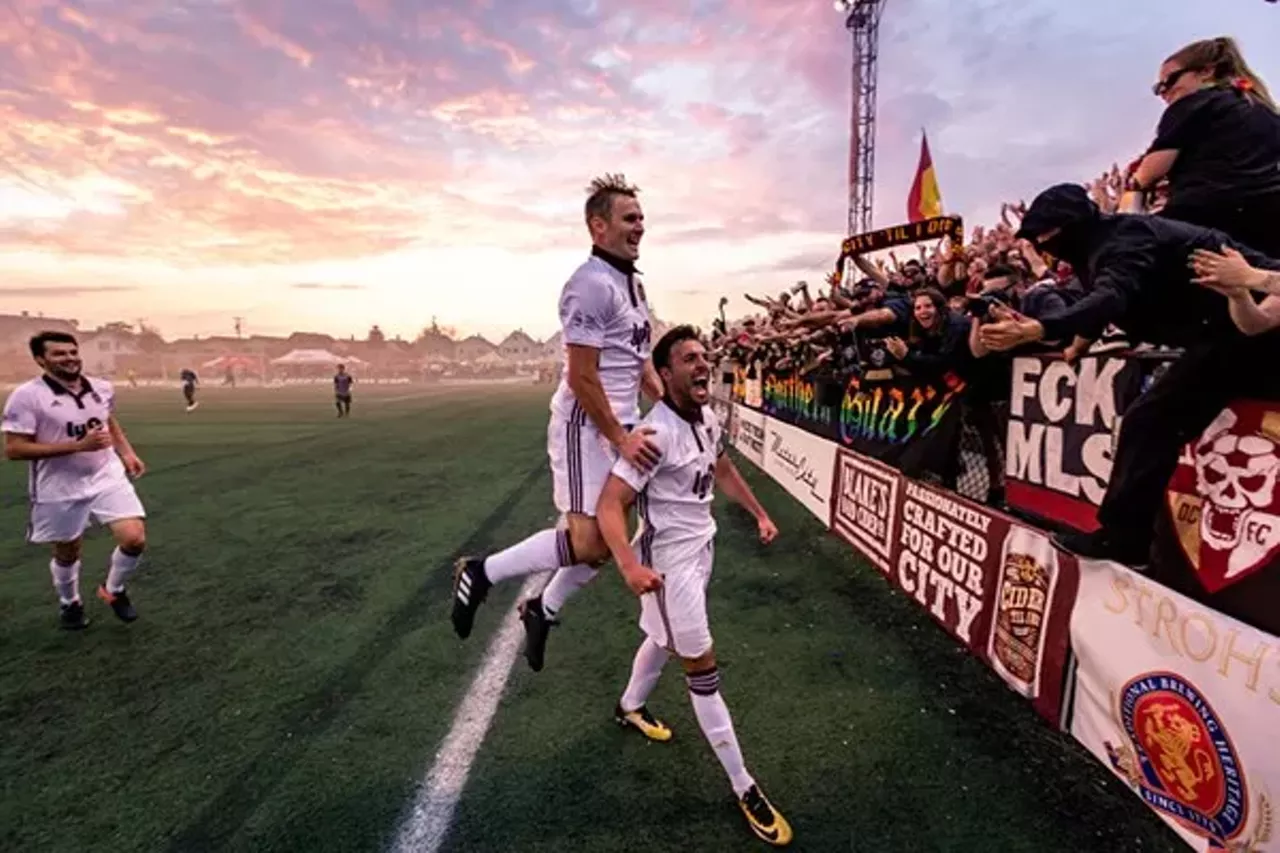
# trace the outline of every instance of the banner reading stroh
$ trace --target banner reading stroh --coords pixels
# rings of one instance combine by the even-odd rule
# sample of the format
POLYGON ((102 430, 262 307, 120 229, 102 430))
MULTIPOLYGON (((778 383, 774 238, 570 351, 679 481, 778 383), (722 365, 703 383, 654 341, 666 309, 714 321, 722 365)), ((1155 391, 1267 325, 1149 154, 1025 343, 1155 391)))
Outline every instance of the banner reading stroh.
POLYGON ((1280 714, 1280 640, 1197 603, 1111 562, 1081 561, 1079 592, 1071 623, 1071 639, 1077 662, 1069 731, 1197 850, 1277 851, 1275 797, 1280 790, 1280 751, 1275 748, 1276 721, 1280 714))

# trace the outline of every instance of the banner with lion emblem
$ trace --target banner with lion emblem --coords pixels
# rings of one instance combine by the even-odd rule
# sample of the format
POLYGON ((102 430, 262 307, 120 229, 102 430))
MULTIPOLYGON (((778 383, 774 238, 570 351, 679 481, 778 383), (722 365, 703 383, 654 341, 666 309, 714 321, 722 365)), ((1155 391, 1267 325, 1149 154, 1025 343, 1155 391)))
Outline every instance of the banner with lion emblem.
POLYGON ((1079 592, 1069 631, 1077 662, 1071 672, 1070 704, 1065 713, 1069 731, 1196 849, 1256 853, 1280 850, 1275 825, 1275 797, 1280 791, 1280 751, 1274 742, 1280 722, 1280 639, 1201 605, 1114 563, 1080 560, 1079 592))

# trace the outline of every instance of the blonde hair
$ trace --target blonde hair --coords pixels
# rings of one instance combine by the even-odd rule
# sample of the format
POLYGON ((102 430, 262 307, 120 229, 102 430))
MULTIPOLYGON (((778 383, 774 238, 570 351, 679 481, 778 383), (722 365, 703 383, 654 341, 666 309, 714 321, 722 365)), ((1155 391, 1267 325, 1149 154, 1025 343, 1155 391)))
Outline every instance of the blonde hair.
POLYGON ((639 188, 628 183, 623 173, 605 175, 594 179, 587 188, 588 197, 584 206, 584 217, 588 223, 594 217, 599 217, 607 220, 611 214, 613 201, 617 196, 636 197, 639 192, 639 188))
POLYGON ((1246 96, 1253 102, 1263 104, 1274 112, 1278 111, 1266 85, 1247 64, 1235 40, 1230 37, 1220 37, 1194 42, 1185 46, 1170 56, 1165 60, 1190 70, 1211 71, 1214 85, 1221 86, 1236 85, 1238 81, 1245 81, 1248 87, 1242 87, 1246 96))

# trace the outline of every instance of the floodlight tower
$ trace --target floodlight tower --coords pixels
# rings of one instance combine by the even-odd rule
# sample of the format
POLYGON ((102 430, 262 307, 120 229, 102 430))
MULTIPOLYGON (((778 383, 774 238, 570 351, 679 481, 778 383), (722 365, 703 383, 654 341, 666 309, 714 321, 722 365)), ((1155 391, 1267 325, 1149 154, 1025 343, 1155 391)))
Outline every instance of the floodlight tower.
POLYGON ((878 31, 885 0, 835 0, 835 9, 845 15, 845 25, 852 37, 852 97, 848 195, 848 235, 871 230, 873 204, 878 48, 878 31))

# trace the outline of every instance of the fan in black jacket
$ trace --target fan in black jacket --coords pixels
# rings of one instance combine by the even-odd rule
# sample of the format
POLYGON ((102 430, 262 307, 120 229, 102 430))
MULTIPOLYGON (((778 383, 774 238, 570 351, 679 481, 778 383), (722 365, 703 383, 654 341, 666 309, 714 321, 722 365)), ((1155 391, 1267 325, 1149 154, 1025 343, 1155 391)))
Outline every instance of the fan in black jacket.
POLYGON ((981 340, 989 349, 1004 350, 1039 340, 1097 339, 1108 323, 1121 327, 1132 340, 1184 348, 1184 354, 1125 411, 1109 485, 1098 514, 1100 531, 1059 537, 1060 546, 1084 557, 1116 560, 1133 565, 1145 565, 1162 498, 1182 446, 1199 435, 1234 398, 1280 399, 1280 328, 1249 336, 1239 330, 1226 296, 1195 283, 1189 262, 1195 249, 1237 248, 1255 268, 1279 270, 1280 262, 1245 247, 1218 231, 1147 215, 1102 215, 1081 186, 1057 185, 1040 194, 1028 210, 1018 235, 1033 240, 1041 250, 1072 264, 1089 293, 1077 303, 1035 320, 1011 315, 981 329, 981 340))

